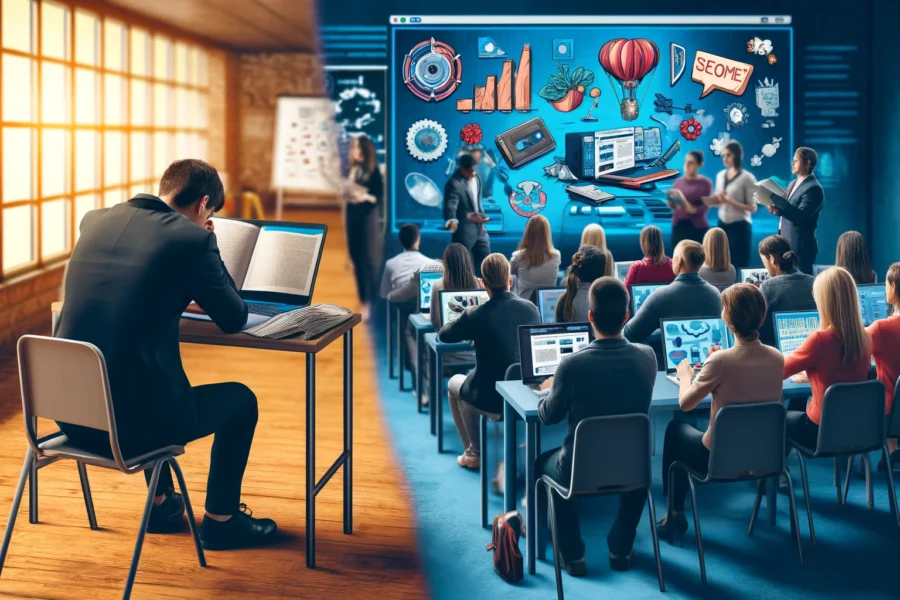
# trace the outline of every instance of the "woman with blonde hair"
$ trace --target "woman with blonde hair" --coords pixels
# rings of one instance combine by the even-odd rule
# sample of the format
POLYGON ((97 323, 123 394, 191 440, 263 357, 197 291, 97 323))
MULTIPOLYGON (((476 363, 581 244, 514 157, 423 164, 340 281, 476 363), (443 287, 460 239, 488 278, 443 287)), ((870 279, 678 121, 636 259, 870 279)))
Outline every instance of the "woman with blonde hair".
POLYGON ((664 284, 674 282, 675 276, 672 267, 672 259, 665 254, 665 246, 662 232, 658 227, 650 225, 643 228, 640 235, 640 246, 644 257, 641 261, 637 261, 632 264, 624 281, 626 288, 630 289, 632 285, 647 284, 664 284))
POLYGON ((574 255, 572 264, 569 268, 565 284, 566 291, 559 297, 556 307, 555 319, 557 323, 576 322, 588 322, 590 288, 592 283, 603 276, 606 268, 607 254, 598 248, 590 245, 580 246, 578 252, 574 255))
POLYGON ((601 250, 606 254, 606 266, 603 276, 613 276, 615 266, 613 256, 607 246, 606 236, 605 231, 601 225, 593 223, 586 226, 583 230, 580 245, 580 247, 587 246, 592 246, 601 250))
POLYGON ((706 256, 706 260, 699 272, 699 276, 710 284, 720 288, 734 284, 736 275, 735 269, 731 262, 731 258, 727 234, 723 229, 716 227, 709 230, 703 238, 703 245, 706 256))
POLYGON ((813 294, 819 313, 820 329, 812 333, 802 345, 785 359, 783 378, 786 379, 805 371, 812 389, 812 399, 807 405, 805 411, 787 410, 787 437, 801 445, 812 448, 816 446, 822 410, 822 403, 825 392, 832 384, 862 382, 867 380, 872 353, 872 342, 863 325, 856 286, 850 273, 841 267, 834 267, 823 272, 816 278, 813 288, 813 294))
POLYGON ((534 301, 533 297, 537 289, 547 287, 554 287, 556 283, 561 259, 560 252, 553 247, 550 225, 548 220, 542 215, 537 215, 530 218, 526 226, 517 251, 513 253, 510 262, 511 275, 516 277, 515 292, 519 297, 534 301))

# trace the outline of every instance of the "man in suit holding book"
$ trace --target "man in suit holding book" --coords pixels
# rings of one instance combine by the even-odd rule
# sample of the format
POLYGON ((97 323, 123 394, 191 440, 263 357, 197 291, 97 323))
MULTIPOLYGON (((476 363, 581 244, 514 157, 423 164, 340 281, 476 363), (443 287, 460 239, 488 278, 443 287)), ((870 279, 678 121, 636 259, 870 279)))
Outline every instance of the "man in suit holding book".
POLYGON ((779 225, 779 233, 786 238, 799 259, 799 269, 806 274, 813 274, 813 268, 818 252, 818 245, 816 237, 816 231, 818 220, 824 201, 824 190, 813 173, 818 160, 816 151, 807 147, 800 147, 795 152, 792 163, 792 173, 797 177, 789 185, 784 196, 771 194, 770 212, 781 217, 779 225))
POLYGON ((458 160, 459 167, 444 186, 444 208, 443 212, 447 227, 452 233, 452 242, 461 244, 468 249, 472 257, 476 270, 480 273, 480 267, 484 259, 491 253, 489 237, 484 226, 489 220, 484 214, 481 202, 482 182, 476 171, 476 159, 470 154, 462 154, 458 160))
MULTIPOLYGON (((81 234, 67 267, 63 305, 56 333, 57 337, 93 343, 103 352, 107 365, 120 443, 127 458, 170 445, 182 445, 214 433, 205 512, 199 535, 204 547, 210 550, 252 546, 270 539, 277 529, 273 520, 252 518, 240 502, 241 484, 258 418, 257 398, 245 385, 231 382, 192 387, 182 367, 179 345, 179 323, 182 313, 193 299, 225 333, 238 332, 247 322, 248 310, 222 261, 210 218, 224 203, 224 187, 214 167, 194 159, 174 162, 165 172, 159 185, 159 197, 141 193, 125 203, 87 213, 80 224, 81 234)), ((184 502, 174 490, 168 465, 161 471, 148 530, 159 534, 183 527, 184 502)), ((74 443, 100 453, 109 453, 108 433, 60 422, 60 428, 74 443)))

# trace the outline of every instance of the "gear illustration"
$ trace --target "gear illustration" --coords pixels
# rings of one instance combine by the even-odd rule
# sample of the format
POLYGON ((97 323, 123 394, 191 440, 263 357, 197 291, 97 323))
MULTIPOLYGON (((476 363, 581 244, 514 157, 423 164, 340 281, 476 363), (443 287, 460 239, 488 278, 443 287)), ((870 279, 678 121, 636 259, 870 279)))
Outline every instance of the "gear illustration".
POLYGON ((423 119, 415 122, 408 130, 406 136, 406 143, 408 151, 415 159, 425 162, 437 160, 444 154, 448 144, 447 134, 443 126, 434 120, 423 119))

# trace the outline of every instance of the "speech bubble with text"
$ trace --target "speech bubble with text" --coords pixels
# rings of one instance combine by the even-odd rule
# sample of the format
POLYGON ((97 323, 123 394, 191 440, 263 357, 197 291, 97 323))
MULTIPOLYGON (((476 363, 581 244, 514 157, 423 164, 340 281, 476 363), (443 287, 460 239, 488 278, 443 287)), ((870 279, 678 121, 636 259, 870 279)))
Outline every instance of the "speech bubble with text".
POLYGON ((692 72, 692 81, 703 84, 703 90, 699 98, 703 98, 715 90, 720 90, 731 94, 740 96, 745 90, 750 80, 753 69, 752 65, 698 50, 695 55, 692 72))

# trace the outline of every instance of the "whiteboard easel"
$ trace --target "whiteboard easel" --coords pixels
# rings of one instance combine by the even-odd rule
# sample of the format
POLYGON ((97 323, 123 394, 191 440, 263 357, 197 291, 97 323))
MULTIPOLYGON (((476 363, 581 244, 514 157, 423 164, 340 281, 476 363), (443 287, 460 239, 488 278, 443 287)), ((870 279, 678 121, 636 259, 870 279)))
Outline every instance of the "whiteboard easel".
POLYGON ((285 192, 309 192, 323 194, 332 194, 336 191, 333 182, 339 179, 339 161, 334 119, 334 103, 328 98, 318 97, 279 96, 277 100, 274 138, 272 186, 276 191, 276 221, 282 218, 285 192))

